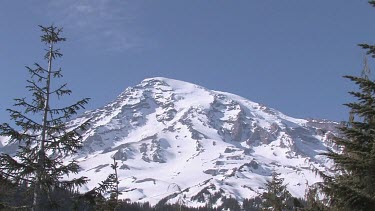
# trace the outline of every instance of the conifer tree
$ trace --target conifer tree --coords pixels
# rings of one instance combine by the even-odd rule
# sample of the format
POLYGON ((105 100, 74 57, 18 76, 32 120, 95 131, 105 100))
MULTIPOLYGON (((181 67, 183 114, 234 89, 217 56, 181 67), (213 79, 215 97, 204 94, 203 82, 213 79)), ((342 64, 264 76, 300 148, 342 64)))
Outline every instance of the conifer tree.
MULTIPOLYGON (((375 113, 375 82, 371 80, 369 76, 364 77, 362 73, 362 77, 344 76, 352 81, 359 87, 358 91, 348 92, 358 101, 346 104, 350 109, 353 115, 354 115, 351 122, 340 128, 342 134, 341 137, 336 137, 334 140, 341 152, 327 151, 329 152, 324 154, 334 161, 336 174, 332 176, 327 175, 321 172, 324 181, 321 185, 321 189, 327 197, 332 208, 339 210, 373 210, 375 206, 375 113)), ((368 54, 375 58, 375 45, 363 44, 359 44, 364 49, 366 49, 368 54)), ((371 5, 375 6, 375 1, 368 1, 371 5)), ((365 61, 365 70, 367 67, 367 61, 365 61)))
POLYGON ((263 201, 262 206, 264 211, 280 211, 289 210, 291 209, 289 204, 290 204, 291 195, 287 189, 287 185, 282 184, 284 180, 283 178, 279 178, 280 174, 273 172, 271 181, 268 181, 266 185, 266 192, 263 193, 261 197, 263 201))
POLYGON ((109 205, 111 208, 111 210, 116 210, 116 209, 118 206, 119 199, 118 198, 121 193, 119 190, 119 182, 117 170, 118 168, 118 164, 115 159, 114 157, 113 160, 113 164, 111 164, 111 168, 114 170, 114 173, 110 174, 107 179, 107 183, 108 181, 111 185, 111 189, 108 191, 110 195, 109 204, 109 205))
POLYGON ((57 100, 66 95, 70 95, 72 91, 67 88, 67 84, 59 85, 55 83, 56 79, 62 77, 61 69, 57 69, 53 68, 53 62, 63 55, 55 45, 66 40, 61 35, 62 29, 52 25, 47 27, 39 26, 42 32, 41 40, 47 47, 44 58, 48 64, 46 68, 36 62, 34 68, 26 67, 30 75, 26 88, 30 93, 29 98, 19 98, 15 99, 14 109, 6 109, 10 114, 11 120, 15 122, 12 124, 5 123, 0 125, 0 135, 10 137, 10 143, 16 144, 20 145, 15 155, 3 154, 0 155, 0 173, 6 180, 16 184, 26 184, 28 188, 32 192, 29 206, 33 210, 41 210, 48 206, 58 206, 60 200, 53 197, 53 192, 60 190, 68 190, 73 191, 77 186, 81 186, 87 182, 87 178, 83 177, 70 179, 66 178, 71 175, 78 172, 79 167, 76 161, 74 160, 67 164, 63 162, 63 158, 77 151, 81 146, 82 134, 89 122, 85 122, 74 128, 67 128, 66 122, 88 103, 88 98, 83 99, 70 106, 59 108, 54 108, 50 105, 58 105, 57 100))
POLYGON ((229 197, 230 198, 224 197, 222 199, 222 204, 223 205, 219 206, 219 210, 224 210, 239 211, 241 210, 241 206, 240 206, 238 201, 235 198, 229 197))
POLYGON ((337 137, 333 140, 342 151, 342 153, 335 152, 331 150, 324 154, 334 161, 336 174, 332 177, 321 173, 324 180, 322 187, 323 192, 328 196, 329 202, 332 206, 342 210, 372 210, 375 206, 375 129, 375 82, 365 78, 350 76, 344 76, 359 85, 359 91, 349 93, 357 99, 356 102, 345 104, 349 107, 356 118, 350 123, 340 128, 343 137, 337 137))
POLYGON ((260 211, 262 206, 261 207, 262 203, 262 198, 260 196, 256 196, 256 197, 248 199, 244 199, 243 202, 242 207, 244 211, 260 211))
MULTIPOLYGON (((325 204, 324 203, 324 202, 319 195, 319 188, 317 184, 314 184, 307 189, 305 195, 305 207, 299 210, 306 211, 326 211, 330 210, 325 204)), ((331 211, 333 211, 333 209, 332 208, 331 211)))
POLYGON ((93 197, 95 200, 95 209, 98 210, 110 211, 115 210, 117 209, 119 205, 119 201, 118 197, 122 194, 119 190, 119 185, 118 187, 119 181, 117 171, 118 167, 118 163, 116 161, 114 157, 113 159, 113 164, 111 164, 111 168, 115 171, 113 173, 109 174, 107 178, 105 180, 98 184, 98 187, 95 187, 92 191, 91 189, 90 193, 93 197), (103 194, 109 194, 109 197, 110 196, 108 200, 104 198, 103 194))

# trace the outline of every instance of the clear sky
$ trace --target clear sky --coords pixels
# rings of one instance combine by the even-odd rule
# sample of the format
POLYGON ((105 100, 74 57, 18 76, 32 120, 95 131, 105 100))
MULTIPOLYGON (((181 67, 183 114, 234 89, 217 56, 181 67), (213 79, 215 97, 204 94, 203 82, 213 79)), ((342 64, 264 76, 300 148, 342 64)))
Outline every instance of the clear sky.
MULTIPOLYGON (((136 85, 145 78, 160 76, 191 82, 212 89, 233 93, 276 109, 290 116, 304 118, 323 118, 341 121, 347 119, 347 110, 342 104, 352 100, 347 93, 355 87, 341 75, 359 75, 362 68, 364 51, 357 47, 357 43, 375 43, 375 10, 364 0, 316 0, 312 1, 298 0, 281 1, 277 0, 152 0, 112 1, 106 0, 12 1, 0 0, 0 122, 7 122, 9 118, 4 109, 11 107, 13 98, 26 96, 25 81, 28 76, 25 65, 31 66, 35 62, 46 65, 42 58, 42 51, 45 47, 40 41, 40 32, 37 25, 54 25, 64 27, 64 34, 68 41, 59 46, 65 56, 58 63, 64 72, 63 82, 67 82, 73 91, 73 95, 66 102, 86 97, 92 98, 88 109, 98 108, 111 101, 127 87, 136 85)), ((370 60, 370 65, 374 68, 374 61, 370 60)))

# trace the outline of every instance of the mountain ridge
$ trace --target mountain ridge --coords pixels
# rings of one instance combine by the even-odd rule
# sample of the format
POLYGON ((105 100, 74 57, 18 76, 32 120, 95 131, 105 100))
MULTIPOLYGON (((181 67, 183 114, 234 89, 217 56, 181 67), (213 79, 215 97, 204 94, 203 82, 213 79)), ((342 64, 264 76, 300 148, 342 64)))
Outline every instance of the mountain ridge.
MULTIPOLYGON (((331 163, 319 153, 333 147, 330 140, 336 133, 337 122, 322 120, 309 120, 290 117, 276 110, 229 93, 209 90, 201 86, 177 80, 160 77, 144 79, 140 84, 128 88, 113 101, 105 106, 85 113, 70 122, 68 126, 73 127, 88 119, 92 120, 90 128, 84 134, 84 147, 78 154, 66 159, 77 159, 82 169, 79 174, 92 179, 82 191, 91 189, 112 172, 110 165, 114 157, 119 164, 119 173, 121 197, 137 201, 149 201, 152 205, 161 201, 173 203, 181 200, 189 206, 202 206, 215 195, 215 200, 211 204, 221 204, 220 198, 230 196, 239 200, 256 196, 264 191, 265 183, 270 177, 273 171, 279 172, 288 184, 289 191, 296 197, 304 197, 306 180, 311 184, 321 180, 311 171, 312 167, 325 171, 329 170, 331 163)), ((6 141, 2 141, 4 148, 7 148, 6 141)))

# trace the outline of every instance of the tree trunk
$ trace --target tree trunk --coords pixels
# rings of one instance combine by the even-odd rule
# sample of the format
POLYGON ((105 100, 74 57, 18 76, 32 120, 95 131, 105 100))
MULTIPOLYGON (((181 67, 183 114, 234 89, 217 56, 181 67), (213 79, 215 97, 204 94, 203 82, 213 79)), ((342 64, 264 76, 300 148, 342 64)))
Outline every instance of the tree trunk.
POLYGON ((48 73, 46 83, 46 93, 43 117, 43 121, 42 123, 43 125, 41 133, 41 139, 39 144, 38 159, 37 164, 38 162, 35 178, 36 179, 35 183, 33 201, 33 206, 32 210, 35 211, 40 210, 42 185, 41 184, 43 179, 43 175, 45 159, 45 148, 47 125, 47 121, 49 108, 50 92, 50 84, 52 64, 53 43, 50 43, 49 49, 48 66, 48 73))

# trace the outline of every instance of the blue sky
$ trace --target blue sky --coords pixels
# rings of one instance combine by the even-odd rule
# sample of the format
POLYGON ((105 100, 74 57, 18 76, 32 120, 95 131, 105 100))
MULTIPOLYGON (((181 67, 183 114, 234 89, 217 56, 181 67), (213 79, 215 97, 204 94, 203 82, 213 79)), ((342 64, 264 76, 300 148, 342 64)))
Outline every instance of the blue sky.
MULTIPOLYGON (((347 110, 342 104, 352 100, 347 93, 356 87, 340 76, 347 75, 359 75, 362 68, 364 51, 357 47, 357 43, 374 43, 375 33, 375 10, 365 1, 320 0, 310 1, 293 0, 285 1, 269 0, 255 1, 243 0, 229 1, 225 0, 185 1, 172 0, 146 1, 73 0, 49 1, 36 0, 34 1, 1 1, 0 6, 0 91, 0 122, 7 122, 9 118, 4 110, 12 106, 12 98, 26 96, 25 83, 28 75, 24 66, 38 62, 43 65, 42 53, 45 46, 40 42, 38 25, 48 25, 53 24, 64 27, 64 34, 68 41, 59 46, 65 57, 55 64, 62 67, 65 76, 62 82, 67 82, 74 94, 63 102, 68 103, 86 96, 92 98, 88 109, 98 108, 112 100, 127 87, 135 85, 145 78, 160 76, 191 82, 212 89, 234 93, 274 108, 294 117, 309 118, 323 118, 341 121, 347 119, 347 110)), ((372 68, 374 62, 370 59, 370 64, 372 68)))

